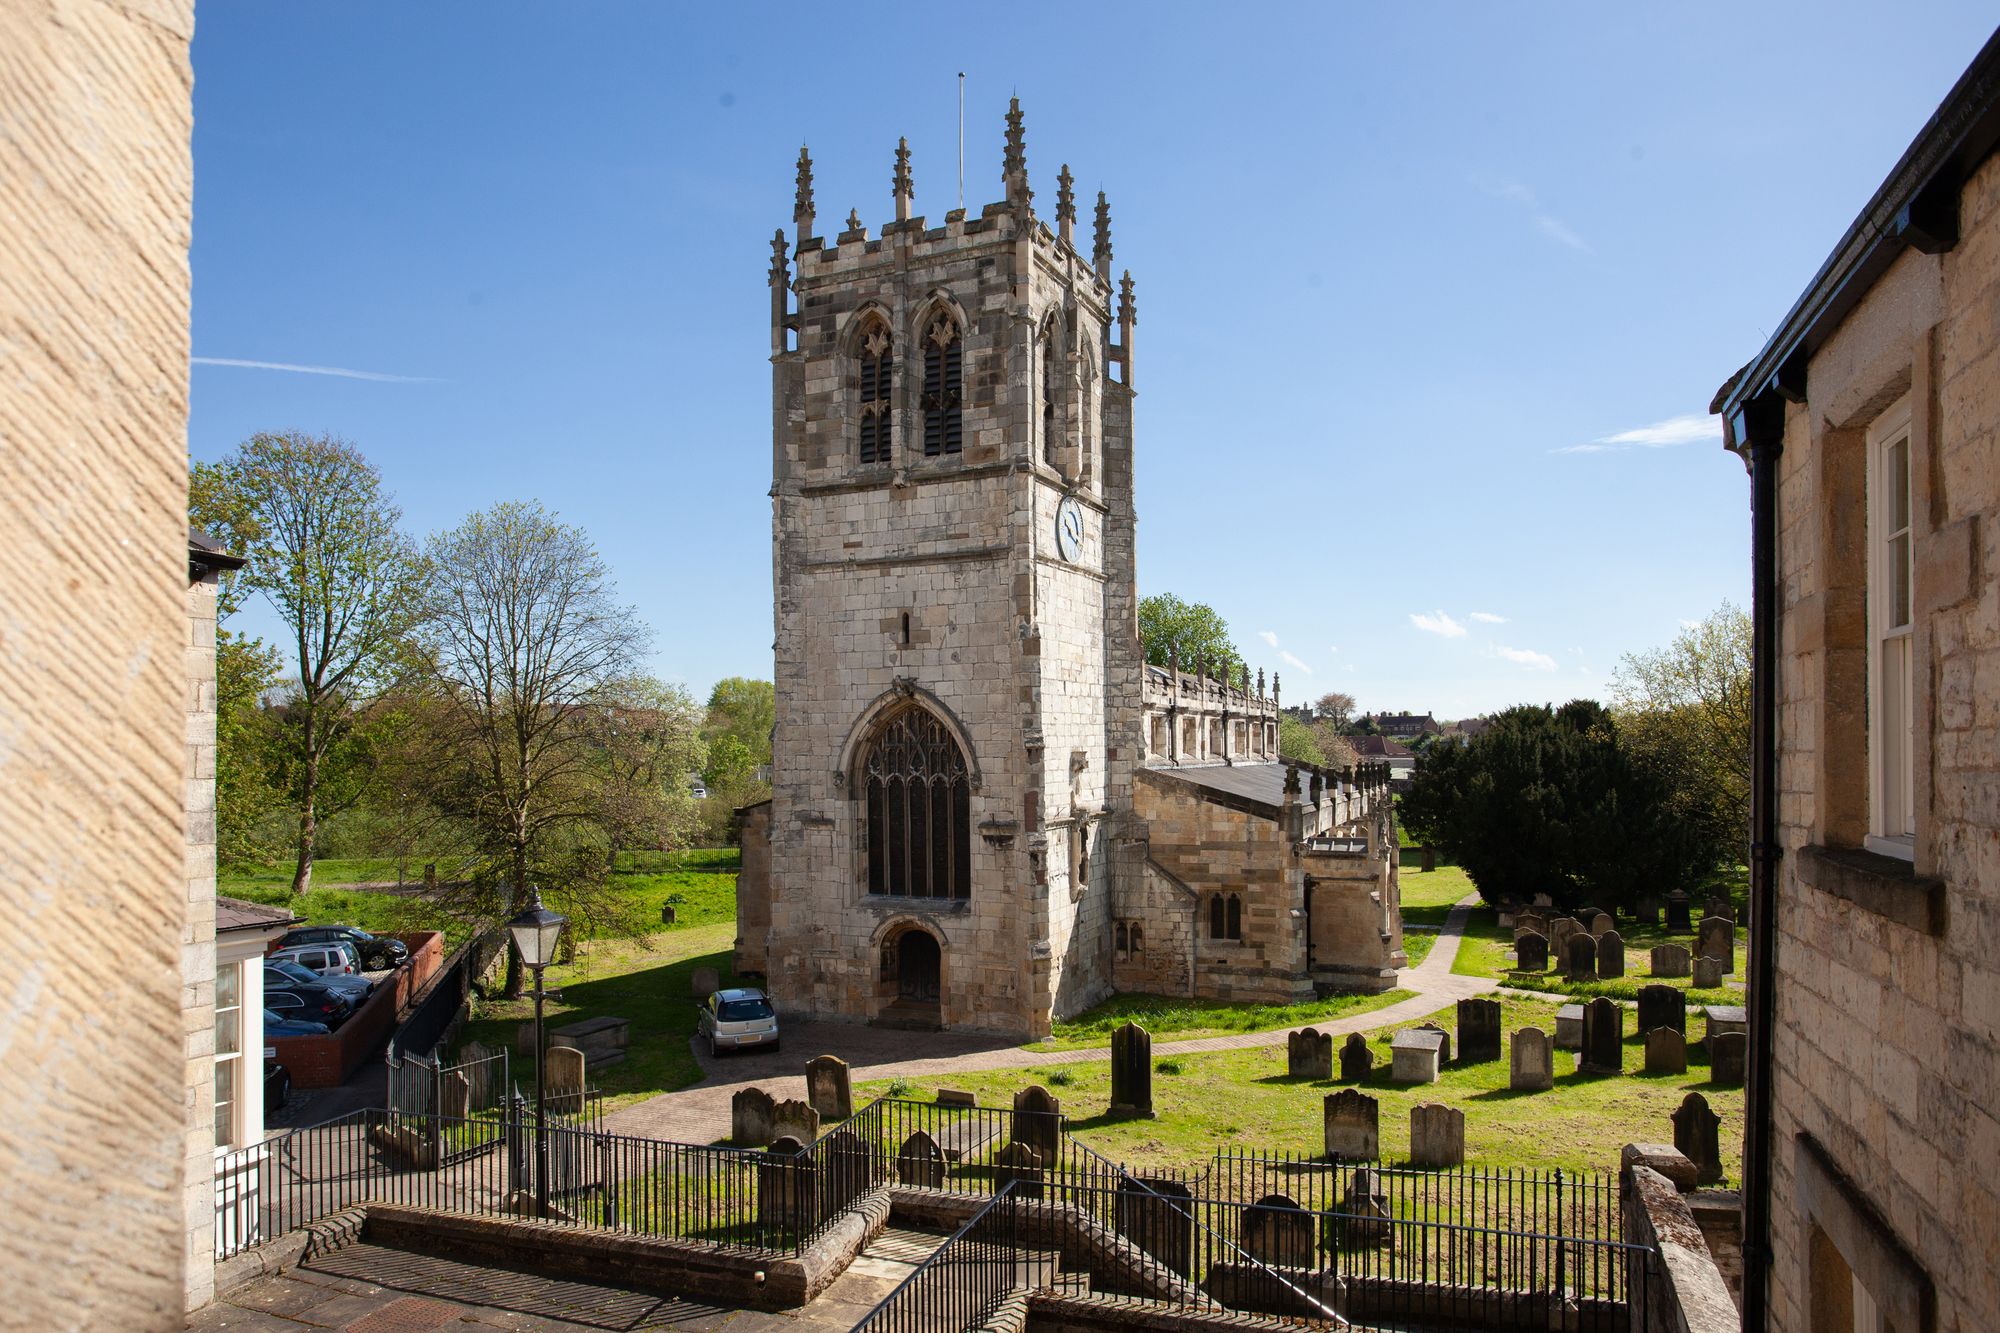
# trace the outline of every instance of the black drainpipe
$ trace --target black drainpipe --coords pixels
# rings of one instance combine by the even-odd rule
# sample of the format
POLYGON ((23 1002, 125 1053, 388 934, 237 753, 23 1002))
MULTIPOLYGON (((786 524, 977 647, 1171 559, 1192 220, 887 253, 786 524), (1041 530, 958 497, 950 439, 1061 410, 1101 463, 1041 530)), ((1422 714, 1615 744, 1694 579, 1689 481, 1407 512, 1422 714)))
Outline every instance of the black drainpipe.
POLYGON ((1771 1259, 1771 1167, 1773 1156, 1773 1045, 1777 887, 1780 856, 1777 822, 1778 780, 1777 725, 1780 600, 1777 559, 1777 470, 1783 442, 1786 403, 1769 390, 1745 401, 1732 417, 1731 431, 1748 464, 1751 484, 1752 530, 1752 718, 1749 943, 1747 1005, 1748 1050, 1744 1150, 1743 1246, 1744 1280, 1742 1326, 1749 1333, 1766 1329, 1768 1322, 1768 1288, 1771 1259))

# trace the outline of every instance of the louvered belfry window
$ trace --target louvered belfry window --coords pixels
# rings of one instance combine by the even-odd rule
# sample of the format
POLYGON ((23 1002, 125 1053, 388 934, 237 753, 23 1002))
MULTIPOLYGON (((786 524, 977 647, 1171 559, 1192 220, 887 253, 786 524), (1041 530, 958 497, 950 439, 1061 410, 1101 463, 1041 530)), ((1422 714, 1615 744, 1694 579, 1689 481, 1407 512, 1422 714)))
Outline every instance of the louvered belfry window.
POLYGON ((893 423, 893 347, 889 331, 878 319, 870 323, 861 341, 858 358, 858 450, 860 463, 886 463, 892 461, 893 423))
POLYGON ((924 454, 929 457, 960 453, 962 449, 962 360, 963 340, 955 318, 942 312, 932 319, 923 336, 924 374, 922 401, 924 417, 924 454))
POLYGON ((922 709, 910 706, 883 723, 871 745, 866 763, 868 893, 879 895, 950 899, 970 897, 969 777, 963 753, 939 719, 922 709))
POLYGON ((1052 321, 1045 327, 1042 342, 1042 438, 1045 461, 1054 466, 1058 463, 1056 431, 1057 371, 1057 333, 1056 324, 1052 321))

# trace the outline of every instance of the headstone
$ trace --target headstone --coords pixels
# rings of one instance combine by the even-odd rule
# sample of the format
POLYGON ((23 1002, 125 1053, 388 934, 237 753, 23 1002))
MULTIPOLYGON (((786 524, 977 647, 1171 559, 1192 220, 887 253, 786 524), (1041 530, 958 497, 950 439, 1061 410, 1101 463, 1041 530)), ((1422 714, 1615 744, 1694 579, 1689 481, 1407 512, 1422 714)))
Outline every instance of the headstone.
POLYGON ((1592 905, 1583 905, 1571 910, 1570 915, 1579 925, 1582 929, 1594 936, 1598 931, 1595 925, 1596 918, 1603 914, 1600 909, 1592 905))
POLYGON ((1572 982, 1586 982, 1596 979, 1597 946, 1594 937, 1579 931, 1569 936, 1565 948, 1565 978, 1572 982))
POLYGON ((661 906, 661 924, 672 925, 677 923, 677 915, 676 908, 670 904, 661 906))
POLYGON ((1290 1196, 1272 1193, 1244 1210, 1241 1219, 1241 1245, 1244 1251, 1258 1262, 1275 1267, 1307 1268, 1313 1265, 1315 1223, 1313 1215, 1300 1207, 1290 1196))
POLYGON ((1466 1064, 1487 1062, 1501 1058, 1501 1037, 1502 1007, 1496 999, 1469 998, 1458 1001, 1456 1008, 1458 1036, 1458 1060, 1466 1064))
POLYGON ((1308 1028, 1288 1035, 1287 1043, 1287 1064, 1289 1077, 1313 1080, 1323 1080, 1332 1078, 1333 1046, 1332 1035, 1308 1028))
POLYGON ((1437 1033, 1442 1038, 1439 1050, 1439 1060, 1440 1066, 1451 1063, 1453 1056, 1453 1044, 1449 1032, 1439 1024, 1428 1021, 1417 1026, 1421 1030, 1437 1033))
POLYGON ((1342 1216, 1337 1219, 1336 1242, 1349 1248, 1376 1247, 1390 1243, 1393 1236, 1392 1215, 1377 1172, 1369 1167, 1355 1170, 1341 1208, 1342 1216))
POLYGON ((1609 914, 1600 911, 1590 919, 1589 932, 1595 937, 1601 937, 1608 932, 1615 931, 1615 922, 1609 914))
POLYGON ((1703 955, 1693 959, 1691 986, 1698 989, 1712 989, 1722 986, 1724 968, 1721 960, 1703 955))
POLYGON ((731 1101, 731 1141, 739 1145, 762 1147, 772 1142, 777 1136, 775 1125, 775 1100, 761 1088, 746 1087, 733 1095, 731 1101))
POLYGON ((811 1182, 814 1171, 811 1158, 804 1153, 805 1143, 794 1137, 780 1135, 757 1161, 758 1221, 763 1228, 781 1231, 804 1232, 809 1221, 805 1201, 812 1197, 811 1182))
POLYGON ((1735 923, 1727 918, 1714 916, 1703 918, 1698 935, 1697 954, 1719 960, 1725 973, 1733 971, 1733 960, 1735 937, 1735 923))
POLYGON ((439 1116, 447 1120, 462 1120, 468 1117, 470 1106, 470 1083, 464 1074, 456 1070, 444 1072, 439 1081, 439 1116))
POLYGON ((1539 1091, 1553 1087, 1553 1054, 1549 1036, 1538 1027, 1525 1027, 1512 1034, 1510 1057, 1510 1089, 1517 1091, 1539 1091))
POLYGON ((1705 1098, 1700 1093, 1690 1092, 1684 1098, 1679 1108, 1671 1116, 1674 1128, 1674 1147, 1696 1164, 1698 1181, 1703 1184, 1717 1183, 1723 1179, 1719 1149, 1719 1117, 1710 1108, 1705 1098))
POLYGON ((533 1057, 536 1052, 536 1025, 531 1021, 521 1023, 517 1026, 516 1043, 516 1053, 524 1056, 533 1057))
POLYGON ((424 887, 428 891, 435 890, 438 886, 438 878, 436 862, 429 862, 424 865, 423 876, 424 887))
POLYGON ((1734 904, 1728 897, 1711 895, 1706 901, 1705 916, 1726 919, 1734 923, 1736 919, 1734 904))
POLYGON ((1739 1032, 1730 1032, 1715 1037, 1707 1043, 1711 1066, 1710 1082, 1722 1086, 1739 1086, 1744 1083, 1747 1051, 1747 1036, 1739 1032))
POLYGON ((1685 1037, 1681 1032, 1670 1026, 1659 1026, 1645 1032, 1644 1071, 1648 1074, 1685 1074, 1687 1066, 1685 1037))
POLYGON ((1539 892, 1532 895, 1532 904, 1538 908, 1549 908, 1553 906, 1553 899, 1548 893, 1539 892))
POLYGON ((1580 925, 1572 918, 1566 916, 1556 918, 1551 921, 1548 934, 1550 946, 1553 955, 1559 961, 1567 957, 1567 946, 1570 939, 1581 931, 1580 925))
POLYGON ((692 970, 690 984, 692 994, 698 999, 705 999, 720 987, 720 978, 717 969, 710 967, 698 967, 692 970))
POLYGON ((1116 1230, 1165 1267, 1185 1278, 1191 1277, 1194 1251, 1195 1210, 1190 1189, 1184 1184, 1168 1179, 1122 1175, 1117 1189, 1115 1221, 1116 1230))
POLYGON ((1685 977, 1689 975, 1691 960, 1689 950, 1682 945, 1669 944, 1654 947, 1651 951, 1651 967, 1652 975, 1665 978, 1685 977))
POLYGON ((1556 1021, 1555 1045, 1560 1048, 1573 1051, 1580 1051, 1583 1043, 1582 1029, 1584 1008, 1581 1002, 1562 1006, 1558 1011, 1556 1021))
POLYGON ((1596 937, 1596 963, 1597 975, 1600 980, 1622 978, 1625 973, 1625 955, 1623 937, 1614 929, 1607 929, 1596 937))
POLYGON ((814 1142, 819 1136, 820 1119, 816 1110, 806 1102, 794 1098, 776 1102, 772 1115, 773 1139, 792 1138, 806 1144, 814 1142))
POLYGON ((1462 1109, 1435 1103, 1415 1105, 1411 1109, 1411 1161, 1417 1167, 1427 1169, 1455 1168, 1464 1165, 1465 1141, 1465 1117, 1462 1109))
POLYGON ((935 1102, 939 1105, 970 1107, 977 1106, 976 1096, 972 1091, 940 1087, 936 1090, 935 1102))
POLYGON ((1679 988, 1657 984, 1649 984, 1639 988, 1637 995, 1638 1031, 1643 1034, 1662 1027, 1671 1028, 1684 1036, 1686 1028, 1685 992, 1679 988))
POLYGON ((1440 1032, 1418 1028, 1397 1032, 1391 1040, 1392 1062, 1390 1081, 1401 1084, 1435 1083, 1438 1077, 1440 1057, 1444 1038, 1440 1032))
POLYGON ((822 1055, 809 1061, 806 1067, 808 1100, 823 1122, 838 1122, 851 1118, 853 1114, 849 1065, 845 1061, 833 1055, 822 1055))
POLYGON ((1114 1115, 1149 1118, 1153 1117, 1151 1036, 1143 1026, 1129 1022, 1114 1030, 1111 1037, 1111 1095, 1109 1111, 1114 1115))
POLYGON ((1323 1129, 1325 1154, 1331 1158, 1350 1161, 1373 1161, 1379 1159, 1379 1101, 1353 1088, 1326 1095, 1323 1100, 1323 1129))
POLYGON ((582 1108, 586 1085, 586 1058, 583 1052, 573 1048, 551 1046, 546 1053, 545 1089, 551 1111, 558 1114, 574 1114, 582 1108))
POLYGON ((1704 1040, 1711 1043, 1722 1035, 1730 1033, 1747 1033, 1747 1010, 1743 1005, 1716 1005, 1704 1006, 1706 1025, 1704 1040))
POLYGON ((1658 927, 1660 921, 1661 903, 1657 898, 1647 897, 1639 900, 1633 908, 1632 915, 1637 922, 1658 927))
POLYGON ((1340 1077, 1342 1082, 1362 1082, 1371 1077, 1373 1061, 1372 1051, 1366 1039, 1359 1033, 1349 1034, 1342 1047, 1340 1057, 1340 1077))
POLYGON ((1546 937, 1549 929, 1549 919, 1545 914, 1534 912, 1517 912, 1514 917, 1513 926, 1516 939, 1524 932, 1531 931, 1546 937))
POLYGON ((850 1130, 842 1129, 833 1132, 827 1139, 822 1150, 817 1182, 819 1189, 819 1217, 828 1217, 845 1208, 871 1187, 875 1176, 874 1155, 867 1143, 850 1130))
POLYGON ((910 1135, 903 1143, 898 1153, 896 1166, 898 1182, 906 1187, 941 1188, 945 1180, 947 1167, 943 1153, 932 1136, 921 1130, 910 1135))
POLYGON ((1584 1006, 1582 1045, 1578 1068, 1587 1072, 1622 1074, 1623 1011, 1616 1001, 1605 997, 1597 997, 1584 1006))
POLYGON ((1010 1139, 1017 1143, 1025 1143, 1036 1150, 1038 1164, 1053 1164, 1057 1158, 1061 1132, 1060 1102, 1042 1085, 1032 1085, 1014 1095, 1010 1139))
POLYGON ((1523 972, 1540 973, 1548 971, 1549 942, 1541 933, 1531 930, 1517 936, 1515 941, 1516 969, 1523 972))
POLYGON ((1015 1186, 1015 1197, 1036 1199, 1041 1197, 1042 1165, 1043 1159, 1031 1144, 1017 1140, 1006 1145, 993 1157, 995 1192, 1012 1182, 1015 1186))
POLYGON ((1666 898, 1665 908, 1666 914, 1666 930, 1678 932, 1685 932, 1691 928, 1689 898, 1684 892, 1676 890, 1669 893, 1666 898))

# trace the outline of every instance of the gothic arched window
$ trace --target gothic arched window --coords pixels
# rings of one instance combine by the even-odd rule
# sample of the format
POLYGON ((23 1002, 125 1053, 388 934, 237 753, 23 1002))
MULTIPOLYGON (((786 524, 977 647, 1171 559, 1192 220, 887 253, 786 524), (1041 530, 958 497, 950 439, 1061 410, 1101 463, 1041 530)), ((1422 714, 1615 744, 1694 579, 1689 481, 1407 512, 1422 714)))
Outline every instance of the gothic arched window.
POLYGON ((1058 324, 1052 316, 1044 326, 1042 335, 1041 380, 1041 432, 1045 461, 1052 466, 1060 466, 1057 431, 1057 406, 1059 381, 1058 324))
POLYGON ((924 455, 930 457, 960 453, 962 449, 962 363, 963 340, 955 316, 941 310, 930 321, 922 337, 924 374, 921 404, 924 416, 924 455))
POLYGON ((858 427, 857 432, 858 458, 861 463, 886 463, 892 460, 893 426, 893 346, 889 327, 878 317, 871 317, 863 328, 856 350, 858 427))
POLYGON ((1222 940, 1227 938, 1227 927, 1226 904, 1224 895, 1216 894, 1210 898, 1210 939, 1222 940))
POLYGON ((964 755, 939 719, 920 708, 908 707, 882 722, 871 743, 865 763, 867 822, 868 893, 881 895, 953 899, 969 898, 970 880, 969 778, 964 755))
POLYGON ((1241 918, 1241 899, 1239 895, 1231 894, 1228 899, 1227 920, 1227 937, 1232 940, 1242 940, 1241 918))

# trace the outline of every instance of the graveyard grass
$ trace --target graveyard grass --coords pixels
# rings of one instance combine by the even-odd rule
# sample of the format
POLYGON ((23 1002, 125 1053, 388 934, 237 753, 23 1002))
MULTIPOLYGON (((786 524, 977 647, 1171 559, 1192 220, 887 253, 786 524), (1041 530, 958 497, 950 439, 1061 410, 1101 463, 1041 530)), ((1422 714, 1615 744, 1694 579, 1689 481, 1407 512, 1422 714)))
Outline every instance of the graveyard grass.
POLYGON ((1292 1005, 1262 1005, 1144 994, 1118 995, 1073 1018, 1053 1023, 1051 1037, 1024 1048, 1035 1051, 1052 1051, 1109 1046, 1112 1031, 1129 1021, 1145 1026, 1156 1042, 1249 1033, 1296 1026, 1372 1011, 1411 997, 1412 992, 1399 989, 1372 995, 1340 994, 1292 1005))
MULTIPOLYGON (((1584 999, 1601 996, 1634 1001, 1641 987, 1651 984, 1671 985, 1686 992, 1690 1006, 1710 1004, 1744 1005, 1746 993, 1741 987, 1694 988, 1690 977, 1668 978, 1651 976, 1651 948, 1663 944, 1679 944, 1694 952, 1694 933, 1680 934, 1667 931, 1663 925, 1649 925, 1621 917, 1617 927, 1625 944, 1626 971, 1624 977, 1571 983, 1559 970, 1527 976, 1514 973, 1513 929, 1500 927, 1495 909, 1482 905, 1471 912, 1452 971, 1457 974, 1497 979, 1504 988, 1569 995, 1584 999)), ((1734 971, 1724 979, 1744 980, 1747 963, 1743 931, 1739 926, 1734 971)))
MULTIPOLYGON (((1643 1044, 1627 1011, 1623 1076, 1578 1075, 1574 1051, 1554 1051, 1555 1087, 1546 1092, 1516 1093, 1509 1089, 1508 1039, 1518 1028, 1533 1025, 1554 1036, 1555 1004, 1503 995, 1502 1058, 1472 1066, 1446 1065, 1437 1084, 1406 1086, 1388 1082, 1390 1035, 1415 1024, 1388 1026, 1368 1034, 1376 1067, 1362 1089, 1379 1100, 1383 1161, 1400 1162, 1408 1157, 1410 1107, 1432 1101, 1465 1110, 1468 1165, 1615 1171, 1625 1143, 1674 1141, 1671 1115, 1688 1091, 1700 1091, 1723 1120, 1720 1139, 1728 1185, 1740 1182, 1743 1090, 1710 1086, 1706 1051, 1697 1041, 1689 1047, 1686 1075, 1643 1076, 1643 1044)), ((1351 1084, 1288 1078, 1283 1045, 1239 1051, 1177 1056, 1166 1062, 1178 1073, 1154 1073, 1155 1120, 1128 1120, 1109 1116, 1109 1061, 1067 1066, 1070 1082, 1053 1089, 1079 1137, 1107 1156, 1137 1166, 1200 1167, 1219 1149, 1264 1149, 1318 1155, 1323 1149, 1322 1098, 1351 1084)), ((1047 1078, 1048 1071, 1029 1068, 949 1075, 938 1083, 974 1091, 982 1105, 1009 1107, 1014 1092, 1047 1078)), ((857 1084, 857 1105, 889 1090, 886 1081, 857 1084)), ((1455 1036, 1455 1014, 1447 1007, 1432 1018, 1455 1036)), ((1690 1036, 1699 1039, 1703 1023, 1691 1015, 1690 1036)), ((912 1088, 910 1095, 927 1100, 933 1088, 912 1088)))

